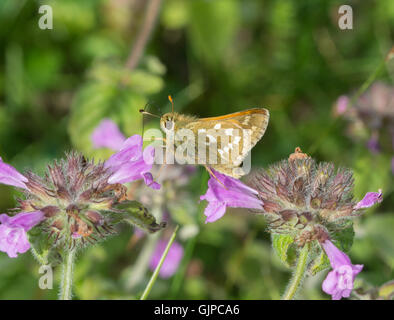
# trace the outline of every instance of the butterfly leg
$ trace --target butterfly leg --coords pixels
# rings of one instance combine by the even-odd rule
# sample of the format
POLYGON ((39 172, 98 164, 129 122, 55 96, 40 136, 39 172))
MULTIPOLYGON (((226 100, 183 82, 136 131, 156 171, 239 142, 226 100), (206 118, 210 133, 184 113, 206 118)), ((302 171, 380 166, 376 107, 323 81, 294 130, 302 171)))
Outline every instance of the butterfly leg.
POLYGON ((211 169, 211 168, 206 165, 204 165, 204 166, 210 175, 216 179, 227 191, 227 188, 216 176, 211 169))

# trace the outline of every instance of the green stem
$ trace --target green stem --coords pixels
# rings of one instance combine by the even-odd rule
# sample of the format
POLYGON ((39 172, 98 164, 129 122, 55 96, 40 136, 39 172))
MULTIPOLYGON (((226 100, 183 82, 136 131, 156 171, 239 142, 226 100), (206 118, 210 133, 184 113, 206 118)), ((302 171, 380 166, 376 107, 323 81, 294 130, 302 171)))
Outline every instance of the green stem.
POLYGON ((175 275, 170 288, 169 295, 170 299, 175 299, 178 295, 180 289, 183 282, 187 267, 192 256, 197 240, 198 235, 196 235, 196 236, 189 240, 186 247, 185 254, 183 258, 180 266, 177 271, 176 275, 175 275))
POLYGON ((178 228, 179 230, 179 225, 177 225, 169 241, 155 270, 152 275, 150 280, 147 285, 140 299, 141 300, 145 300, 148 296, 154 284, 157 279, 159 272, 166 257, 172 244, 175 239, 178 228))
POLYGON ((300 252, 299 255, 295 272, 293 274, 289 284, 282 298, 282 300, 289 300, 293 299, 298 289, 305 274, 308 257, 308 256, 310 245, 306 243, 300 252))
POLYGON ((66 253, 63 261, 63 265, 61 283, 61 288, 59 298, 59 300, 71 300, 72 298, 72 290, 73 272, 74 264, 75 250, 71 250, 66 253))
POLYGON ((384 69, 386 65, 386 59, 383 59, 378 66, 370 76, 366 79, 362 85, 352 97, 350 103, 353 104, 354 104, 357 100, 370 86, 376 79, 381 73, 384 69))

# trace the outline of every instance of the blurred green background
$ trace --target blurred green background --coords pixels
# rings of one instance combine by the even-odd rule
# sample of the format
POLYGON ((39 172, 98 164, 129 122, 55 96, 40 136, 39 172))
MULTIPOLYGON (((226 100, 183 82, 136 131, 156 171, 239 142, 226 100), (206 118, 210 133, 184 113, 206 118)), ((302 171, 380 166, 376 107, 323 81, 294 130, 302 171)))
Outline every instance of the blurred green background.
MULTIPOLYGON (((355 284, 367 289, 379 286, 393 278, 394 254, 394 181, 390 162, 394 150, 385 146, 379 154, 372 154, 365 145, 369 132, 365 131, 364 138, 355 139, 345 133, 349 122, 333 115, 333 107, 339 95, 354 93, 380 65, 393 45, 394 27, 394 2, 390 0, 347 1, 353 8, 353 30, 341 30, 338 26, 338 8, 343 1, 311 0, 294 1, 290 0, 164 0, 142 56, 133 71, 125 66, 143 27, 147 1, 141 0, 17 0, 0 0, 0 156, 19 170, 32 169, 40 173, 44 172, 46 164, 71 149, 77 149, 87 155, 103 159, 109 155, 108 150, 93 150, 90 138, 93 129, 105 117, 115 120, 126 135, 141 134, 142 118, 138 111, 148 103, 153 113, 169 111, 168 94, 174 95, 176 110, 204 117, 224 114, 256 106, 268 107, 271 114, 268 130, 260 143, 252 150, 253 167, 265 167, 288 156, 298 146, 318 160, 353 168, 356 180, 355 196, 358 200, 368 191, 383 189, 384 201, 366 212, 355 224, 356 236, 350 255, 353 262, 366 265, 355 284), (49 4, 53 10, 53 30, 40 30, 38 6, 49 4)), ((220 221, 204 225, 203 209, 207 203, 198 203, 199 196, 205 192, 208 176, 201 167, 183 190, 182 205, 171 209, 179 200, 176 193, 165 195, 172 221, 182 225, 177 241, 186 249, 179 271, 170 279, 158 279, 149 298, 216 299, 279 299, 291 274, 274 254, 262 217, 239 210, 229 210, 220 221)), ((75 295, 76 299, 110 299, 139 298, 152 273, 146 268, 141 269, 133 286, 126 286, 149 241, 142 239, 130 247, 133 228, 123 227, 119 235, 82 253, 77 263, 75 295)), ((29 252, 11 260, 5 253, 0 253, 0 299, 56 299, 58 284, 56 280, 53 291, 38 288, 38 265, 29 252)), ((329 299, 320 289, 326 271, 306 280, 298 298, 329 299)), ((0 213, 15 206, 16 192, 10 187, 0 185, 0 213)), ((376 79, 392 86, 394 73, 393 63, 388 60, 376 79)), ((148 127, 158 127, 158 121, 151 120, 148 127)))

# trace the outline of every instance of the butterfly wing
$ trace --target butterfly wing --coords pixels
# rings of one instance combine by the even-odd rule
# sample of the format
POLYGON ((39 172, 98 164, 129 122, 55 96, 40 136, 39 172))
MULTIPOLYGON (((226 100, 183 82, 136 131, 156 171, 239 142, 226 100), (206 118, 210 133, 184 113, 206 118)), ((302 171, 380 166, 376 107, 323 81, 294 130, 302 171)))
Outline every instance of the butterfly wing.
POLYGON ((212 129, 219 131, 225 135, 223 141, 217 141, 217 137, 207 134, 206 146, 197 143, 197 148, 209 148, 211 143, 215 143, 217 146, 218 159, 217 163, 210 163, 207 156, 207 165, 220 172, 233 177, 238 178, 245 174, 239 167, 249 152, 263 136, 267 128, 269 120, 269 110, 262 108, 255 108, 218 117, 202 118, 189 123, 187 127, 195 132, 196 136, 202 131, 203 132, 212 129))

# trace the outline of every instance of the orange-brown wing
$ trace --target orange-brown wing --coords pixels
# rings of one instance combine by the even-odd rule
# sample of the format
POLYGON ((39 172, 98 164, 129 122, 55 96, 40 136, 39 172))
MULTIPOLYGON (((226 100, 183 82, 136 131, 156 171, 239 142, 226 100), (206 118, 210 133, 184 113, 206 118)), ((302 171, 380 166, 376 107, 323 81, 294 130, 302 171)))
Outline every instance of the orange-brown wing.
MULTIPOLYGON (((254 147, 257 142, 261 139, 265 132, 267 128, 269 120, 269 111, 264 108, 255 108, 251 109, 216 117, 203 118, 196 120, 200 123, 198 127, 204 126, 209 128, 222 129, 227 129, 231 128, 236 129, 250 129, 252 134, 251 139, 251 145, 245 150, 246 154, 250 149, 254 147)), ((243 162, 241 160, 239 163, 243 162)))
POLYGON ((260 114, 267 117, 267 123, 269 119, 269 112, 267 109, 263 108, 253 108, 251 109, 245 110, 225 115, 221 116, 204 118, 200 118, 198 119, 204 121, 219 120, 223 120, 235 118, 235 119, 242 118, 248 115, 255 114, 260 114))
MULTIPOLYGON (((221 159, 216 165, 209 163, 206 164, 218 169, 226 167, 231 168, 238 167, 242 162, 248 153, 264 135, 269 121, 269 110, 261 108, 256 108, 221 116, 198 119, 188 124, 187 128, 194 130, 196 135, 201 130, 206 131, 210 129, 220 130, 229 136, 229 141, 225 143, 220 142, 214 137, 207 135, 207 148, 212 141, 217 143, 218 155, 221 159), (247 131, 251 133, 247 143, 243 140, 247 131)), ((205 146, 197 146, 200 148, 205 146)), ((222 170, 217 170, 223 172, 222 170)))

